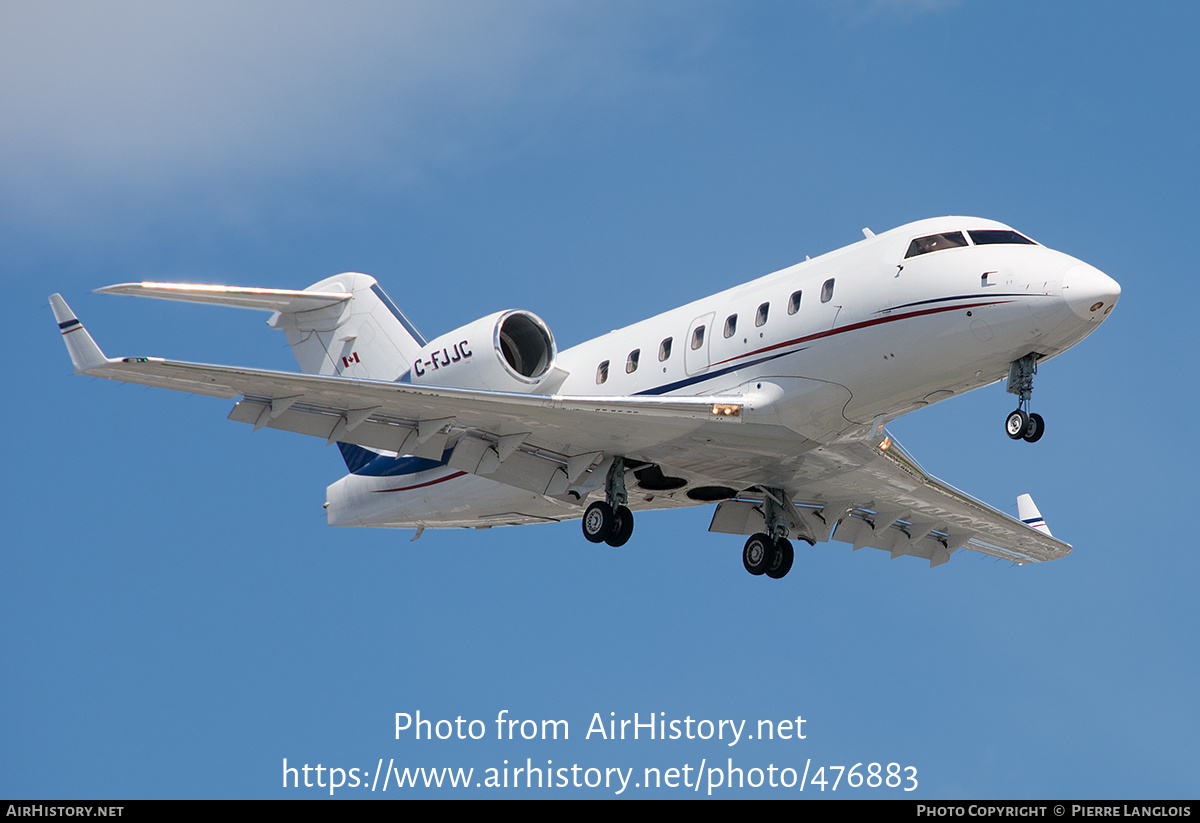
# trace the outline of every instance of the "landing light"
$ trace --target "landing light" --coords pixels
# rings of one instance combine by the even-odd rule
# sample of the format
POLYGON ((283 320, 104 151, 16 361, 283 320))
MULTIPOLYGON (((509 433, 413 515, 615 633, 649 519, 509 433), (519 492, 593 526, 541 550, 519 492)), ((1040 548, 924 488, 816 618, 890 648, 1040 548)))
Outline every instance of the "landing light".
POLYGON ((883 451, 887 451, 891 447, 892 443, 890 436, 886 436, 879 444, 879 449, 883 451))
POLYGON ((1101 308, 1104 304, 1103 301, 1099 301, 1090 306, 1090 311, 1094 312, 1101 308))
POLYGON ((720 417, 735 417, 740 416, 741 406, 730 404, 714 404, 712 407, 712 415, 720 417))

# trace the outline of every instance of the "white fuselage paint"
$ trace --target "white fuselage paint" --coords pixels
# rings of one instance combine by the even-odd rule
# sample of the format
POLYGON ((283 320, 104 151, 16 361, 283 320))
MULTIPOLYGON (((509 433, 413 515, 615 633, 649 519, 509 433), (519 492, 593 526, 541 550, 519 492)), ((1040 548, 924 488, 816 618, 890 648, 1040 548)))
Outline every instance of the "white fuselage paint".
MULTIPOLYGON (((944 232, 1009 228, 1001 223, 976 218, 946 217, 909 224, 590 340, 560 353, 556 364, 569 375, 555 393, 572 395, 711 394, 746 398, 746 425, 783 425, 796 432, 798 442, 824 443, 866 431, 910 411, 1007 377, 1010 362, 1034 351, 1045 361, 1079 342, 1099 325, 1121 292, 1113 279, 1079 260, 1040 245, 998 244, 948 248, 904 259, 912 239, 944 232), (703 344, 693 349, 692 337, 700 324, 705 327, 703 344), (788 314, 789 302, 796 291, 802 292, 797 312, 788 314), (671 337, 671 355, 660 362, 660 345, 671 337), (607 380, 597 383, 598 368, 607 360, 607 380), (639 351, 636 370, 627 371, 630 353, 639 351), (761 305, 768 304, 766 322, 755 324, 761 305), (833 279, 832 296, 822 301, 823 287, 833 279), (726 337, 726 323, 736 315, 736 329, 726 337)), ((586 501, 542 496, 440 466, 391 478, 350 475, 327 488, 327 508, 330 525, 473 527, 581 517, 586 501)), ((698 504, 681 493, 630 500, 631 509, 657 508, 698 504)))

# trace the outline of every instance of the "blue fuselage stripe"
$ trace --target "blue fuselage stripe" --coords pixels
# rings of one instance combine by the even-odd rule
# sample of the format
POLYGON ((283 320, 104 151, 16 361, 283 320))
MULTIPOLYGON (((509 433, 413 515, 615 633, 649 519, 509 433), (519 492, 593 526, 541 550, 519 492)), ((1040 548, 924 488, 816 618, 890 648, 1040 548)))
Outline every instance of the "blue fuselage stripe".
POLYGON ((779 353, 748 362, 726 367, 715 371, 709 372, 657 387, 635 393, 635 396, 648 395, 661 395, 684 388, 740 370, 751 367, 802 351, 805 347, 779 353))

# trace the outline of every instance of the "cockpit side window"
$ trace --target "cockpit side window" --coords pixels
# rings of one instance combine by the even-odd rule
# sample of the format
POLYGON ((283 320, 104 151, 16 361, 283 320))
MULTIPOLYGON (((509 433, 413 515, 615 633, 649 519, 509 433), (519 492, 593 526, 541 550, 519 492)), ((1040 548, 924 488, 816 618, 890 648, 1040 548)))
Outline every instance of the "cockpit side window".
POLYGON ((962 247, 967 245, 966 239, 961 232, 950 232, 913 239, 905 255, 905 259, 936 251, 957 247, 962 247))
POLYGON ((976 245, 1005 244, 1020 244, 1037 245, 1032 241, 1015 231, 1004 229, 1006 230, 974 230, 968 232, 972 241, 976 245))

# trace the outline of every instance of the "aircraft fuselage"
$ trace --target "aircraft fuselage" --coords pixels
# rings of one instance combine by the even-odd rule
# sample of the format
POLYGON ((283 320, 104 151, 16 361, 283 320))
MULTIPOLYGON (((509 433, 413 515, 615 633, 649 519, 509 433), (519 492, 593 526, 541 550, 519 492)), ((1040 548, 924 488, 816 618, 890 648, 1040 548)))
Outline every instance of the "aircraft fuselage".
MULTIPOLYGON (((737 395, 745 402, 745 425, 729 435, 743 440, 749 479, 760 426, 762 447, 778 451, 780 426, 794 433, 794 464, 810 449, 841 440, 865 438, 899 415, 1005 378, 1013 363, 1031 354, 1038 363, 1062 353, 1092 332, 1114 306, 1121 290, 1114 280, 1086 263, 1028 240, 1001 223, 976 218, 946 217, 911 223, 560 351, 556 366, 567 374, 555 394, 585 396, 737 395)), ((386 477, 351 475, 328 487, 327 507, 330 524, 408 527, 435 526, 484 526, 579 517, 579 496, 542 496, 427 461, 386 477)), ((630 509, 698 504, 683 488, 630 495, 630 509)), ((685 441, 676 471, 683 479, 702 474, 685 441)), ((722 477, 737 479, 737 465, 722 465, 722 477)))

